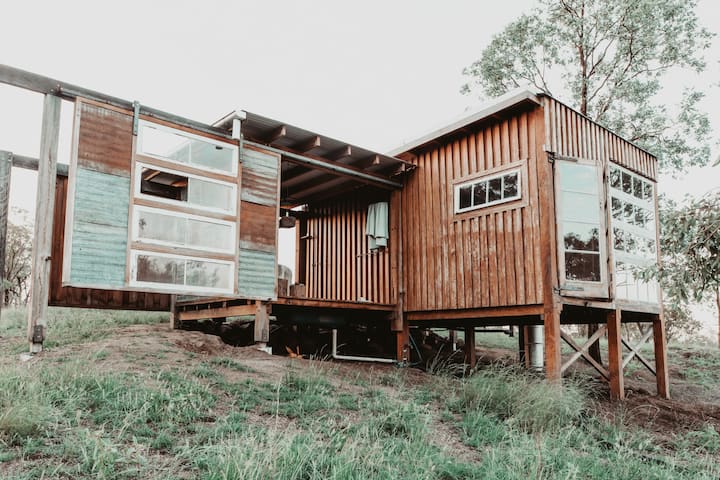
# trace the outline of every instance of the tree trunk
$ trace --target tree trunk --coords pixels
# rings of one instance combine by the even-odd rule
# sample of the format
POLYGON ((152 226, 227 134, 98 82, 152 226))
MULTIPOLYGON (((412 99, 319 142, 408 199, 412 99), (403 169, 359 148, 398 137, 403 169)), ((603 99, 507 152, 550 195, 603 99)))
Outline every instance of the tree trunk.
POLYGON ((716 304, 718 319, 718 345, 720 348, 720 287, 719 285, 716 289, 716 304))

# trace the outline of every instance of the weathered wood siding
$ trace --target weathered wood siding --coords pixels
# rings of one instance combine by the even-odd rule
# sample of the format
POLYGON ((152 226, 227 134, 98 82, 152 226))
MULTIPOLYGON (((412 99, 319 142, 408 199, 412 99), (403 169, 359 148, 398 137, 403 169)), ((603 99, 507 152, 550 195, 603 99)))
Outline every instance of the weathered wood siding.
POLYGON ((346 194, 343 198, 312 206, 308 211, 306 239, 299 241, 305 243, 305 264, 307 297, 314 298, 349 301, 368 301, 378 303, 391 303, 390 260, 392 245, 396 240, 391 234, 387 248, 370 252, 366 235, 365 236, 368 205, 377 201, 389 201, 389 198, 369 198, 360 191, 346 194))
POLYGON ((53 238, 51 256, 51 266, 49 304, 55 306, 143 310, 170 311, 170 296, 163 294, 69 287, 62 287, 62 276, 64 253, 65 220, 67 207, 68 181, 67 177, 58 177, 56 183, 55 201, 53 225, 53 238))
POLYGON ((405 293, 405 311, 445 310, 538 304, 543 302, 541 269, 539 205, 537 161, 545 157, 542 151, 542 111, 538 109, 507 114, 468 129, 450 140, 441 140, 419 151, 413 160, 418 168, 409 177, 401 198, 403 239, 403 270, 405 293), (523 194, 520 200, 458 214, 454 213, 454 183, 500 171, 513 166, 521 168, 523 194))
POLYGON ((601 165, 606 165, 608 161, 612 161, 652 180, 656 180, 657 174, 657 161, 655 157, 570 108, 550 97, 543 97, 546 127, 545 148, 558 155, 599 161, 601 165))
POLYGON ((280 159, 278 155, 247 147, 241 151, 242 168, 240 218, 239 231, 238 296, 251 299, 277 299, 277 230, 279 211, 279 185, 280 159))

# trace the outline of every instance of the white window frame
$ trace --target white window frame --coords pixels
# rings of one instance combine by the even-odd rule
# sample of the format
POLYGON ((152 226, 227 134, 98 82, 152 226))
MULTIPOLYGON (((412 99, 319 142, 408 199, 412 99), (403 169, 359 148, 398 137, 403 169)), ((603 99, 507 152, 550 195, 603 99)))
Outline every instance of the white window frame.
POLYGON ((231 143, 223 142, 207 137, 202 136, 156 123, 143 120, 138 120, 138 127, 137 154, 170 162, 177 165, 189 167, 210 172, 233 176, 237 176, 239 159, 239 147, 231 143), (231 171, 229 171, 192 163, 192 154, 191 152, 190 163, 183 163, 171 158, 144 151, 144 127, 152 128, 185 137, 194 140, 200 141, 225 148, 229 148, 233 151, 231 171))
MULTIPOLYGON (((637 267, 641 268, 658 262, 657 256, 659 247, 657 239, 657 217, 658 213, 655 208, 655 197, 657 190, 657 183, 618 164, 608 162, 608 196, 609 210, 608 215, 610 223, 610 245, 613 255, 613 270, 616 276, 614 297, 619 298, 618 291, 619 287, 631 287, 638 290, 642 284, 653 283, 644 288, 652 288, 658 293, 660 289, 655 279, 648 282, 636 281, 631 284, 619 285, 618 280, 621 274, 617 264, 622 263, 631 267, 637 267), (618 219, 613 216, 612 203, 613 196, 623 202, 648 209, 652 214, 651 229, 643 228, 626 222, 624 216, 618 219), (650 199, 639 198, 622 190, 622 179, 620 188, 613 187, 611 183, 611 172, 613 168, 628 175, 633 179, 638 178, 642 181, 651 185, 653 190, 650 199), (615 249, 615 228, 619 228, 627 234, 642 238, 647 241, 654 241, 654 252, 646 255, 615 249)), ((652 303, 659 304, 660 300, 658 296, 652 303)))
POLYGON ((512 168, 500 172, 476 178, 472 180, 455 185, 454 190, 454 210, 455 214, 464 213, 470 211, 477 210, 522 199, 522 168, 512 168), (474 187, 474 185, 483 182, 489 183, 493 179, 501 178, 501 191, 504 191, 504 177, 512 174, 517 173, 517 193, 515 196, 504 198, 490 202, 485 203, 481 205, 471 205, 470 207, 460 208, 460 189, 469 186, 474 187))
MULTIPOLYGON (((609 277, 607 265, 608 253, 607 238, 605 232, 607 232, 607 223, 604 206, 606 191, 604 187, 602 178, 604 167, 594 161, 583 159, 566 159, 556 158, 555 163, 555 178, 554 182, 557 243, 557 254, 558 270, 562 295, 576 297, 609 298, 609 277), (573 250, 565 248, 563 229, 564 224, 563 217, 562 193, 559 162, 576 165, 595 167, 598 202, 597 206, 599 222, 599 237, 598 242, 599 248, 597 252, 573 250), (565 253, 573 253, 598 255, 599 259, 600 275, 600 281, 580 280, 567 278, 565 264, 565 253)), ((564 191, 579 193, 587 193, 580 190, 568 190, 564 191)))
POLYGON ((230 294, 234 293, 235 277, 237 271, 235 262, 224 260, 167 253, 161 253, 136 249, 131 249, 131 265, 130 286, 143 287, 151 289, 158 289, 176 291, 180 293, 188 293, 192 290, 191 294, 200 293, 223 294, 230 294), (157 282, 137 281, 137 272, 138 256, 141 255, 154 256, 174 259, 195 261, 224 264, 229 266, 228 277, 228 288, 218 288, 199 286, 188 286, 185 282, 181 285, 157 282))
POLYGON ((132 239, 135 242, 151 244, 172 247, 179 247, 206 252, 224 253, 234 255, 237 249, 236 243, 237 235, 237 226, 235 222, 227 221, 208 217, 169 210, 138 205, 134 205, 133 210, 132 239), (141 237, 138 222, 140 212, 146 212, 211 223, 230 227, 231 246, 226 249, 215 248, 178 242, 173 242, 141 237))
POLYGON ((233 183, 219 180, 213 178, 197 175, 179 170, 176 170, 136 161, 135 165, 134 196, 136 198, 182 207, 189 207, 194 209, 212 212, 232 215, 236 215, 237 209, 237 183, 233 183), (172 174, 192 178, 206 182, 219 184, 225 186, 229 186, 232 190, 233 199, 230 210, 220 208, 201 205, 187 201, 182 201, 141 193, 142 174, 143 168, 153 169, 172 174))

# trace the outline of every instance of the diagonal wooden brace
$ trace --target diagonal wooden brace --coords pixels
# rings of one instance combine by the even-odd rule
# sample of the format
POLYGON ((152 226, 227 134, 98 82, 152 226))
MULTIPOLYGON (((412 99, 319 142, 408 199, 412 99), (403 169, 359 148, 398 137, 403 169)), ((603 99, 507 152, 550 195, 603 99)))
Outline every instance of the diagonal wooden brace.
POLYGON ((563 373, 576 361, 581 357, 587 361, 591 365, 606 379, 609 380, 610 376, 608 370, 589 355, 588 350, 607 330, 607 326, 601 326, 582 346, 578 346, 576 342, 567 334, 561 330, 561 337, 570 347, 574 349, 576 353, 571 356, 561 367, 561 373, 563 373))
POLYGON ((623 370, 633 358, 637 358, 653 375, 656 375, 656 371, 654 367, 638 352, 638 349, 651 337, 653 333, 653 329, 651 327, 643 336, 639 342, 635 347, 631 346, 628 341, 623 338, 621 340, 623 345, 630 351, 627 356, 624 357, 622 364, 623 370))

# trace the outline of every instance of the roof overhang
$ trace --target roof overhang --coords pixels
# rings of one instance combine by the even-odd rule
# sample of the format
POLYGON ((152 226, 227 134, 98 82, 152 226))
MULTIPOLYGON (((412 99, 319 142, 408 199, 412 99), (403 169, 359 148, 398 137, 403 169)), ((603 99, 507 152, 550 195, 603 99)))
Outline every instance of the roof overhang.
POLYGON ((496 98, 490 102, 482 105, 469 115, 463 115, 460 119, 456 120, 441 128, 433 130, 426 134, 416 139, 406 143, 388 152, 388 155, 394 156, 415 150, 436 141, 441 138, 454 134, 475 124, 498 115, 503 111, 515 108, 525 104, 532 105, 541 105, 541 101, 537 93, 526 89, 518 89, 496 98))
POLYGON ((226 131, 231 131, 235 120, 240 120, 243 141, 280 154, 282 159, 281 202, 284 207, 291 207, 319 201, 339 195, 351 190, 367 186, 388 190, 403 186, 397 175, 413 169, 414 165, 390 155, 380 153, 277 120, 244 110, 237 110, 225 116, 212 125, 226 131))

